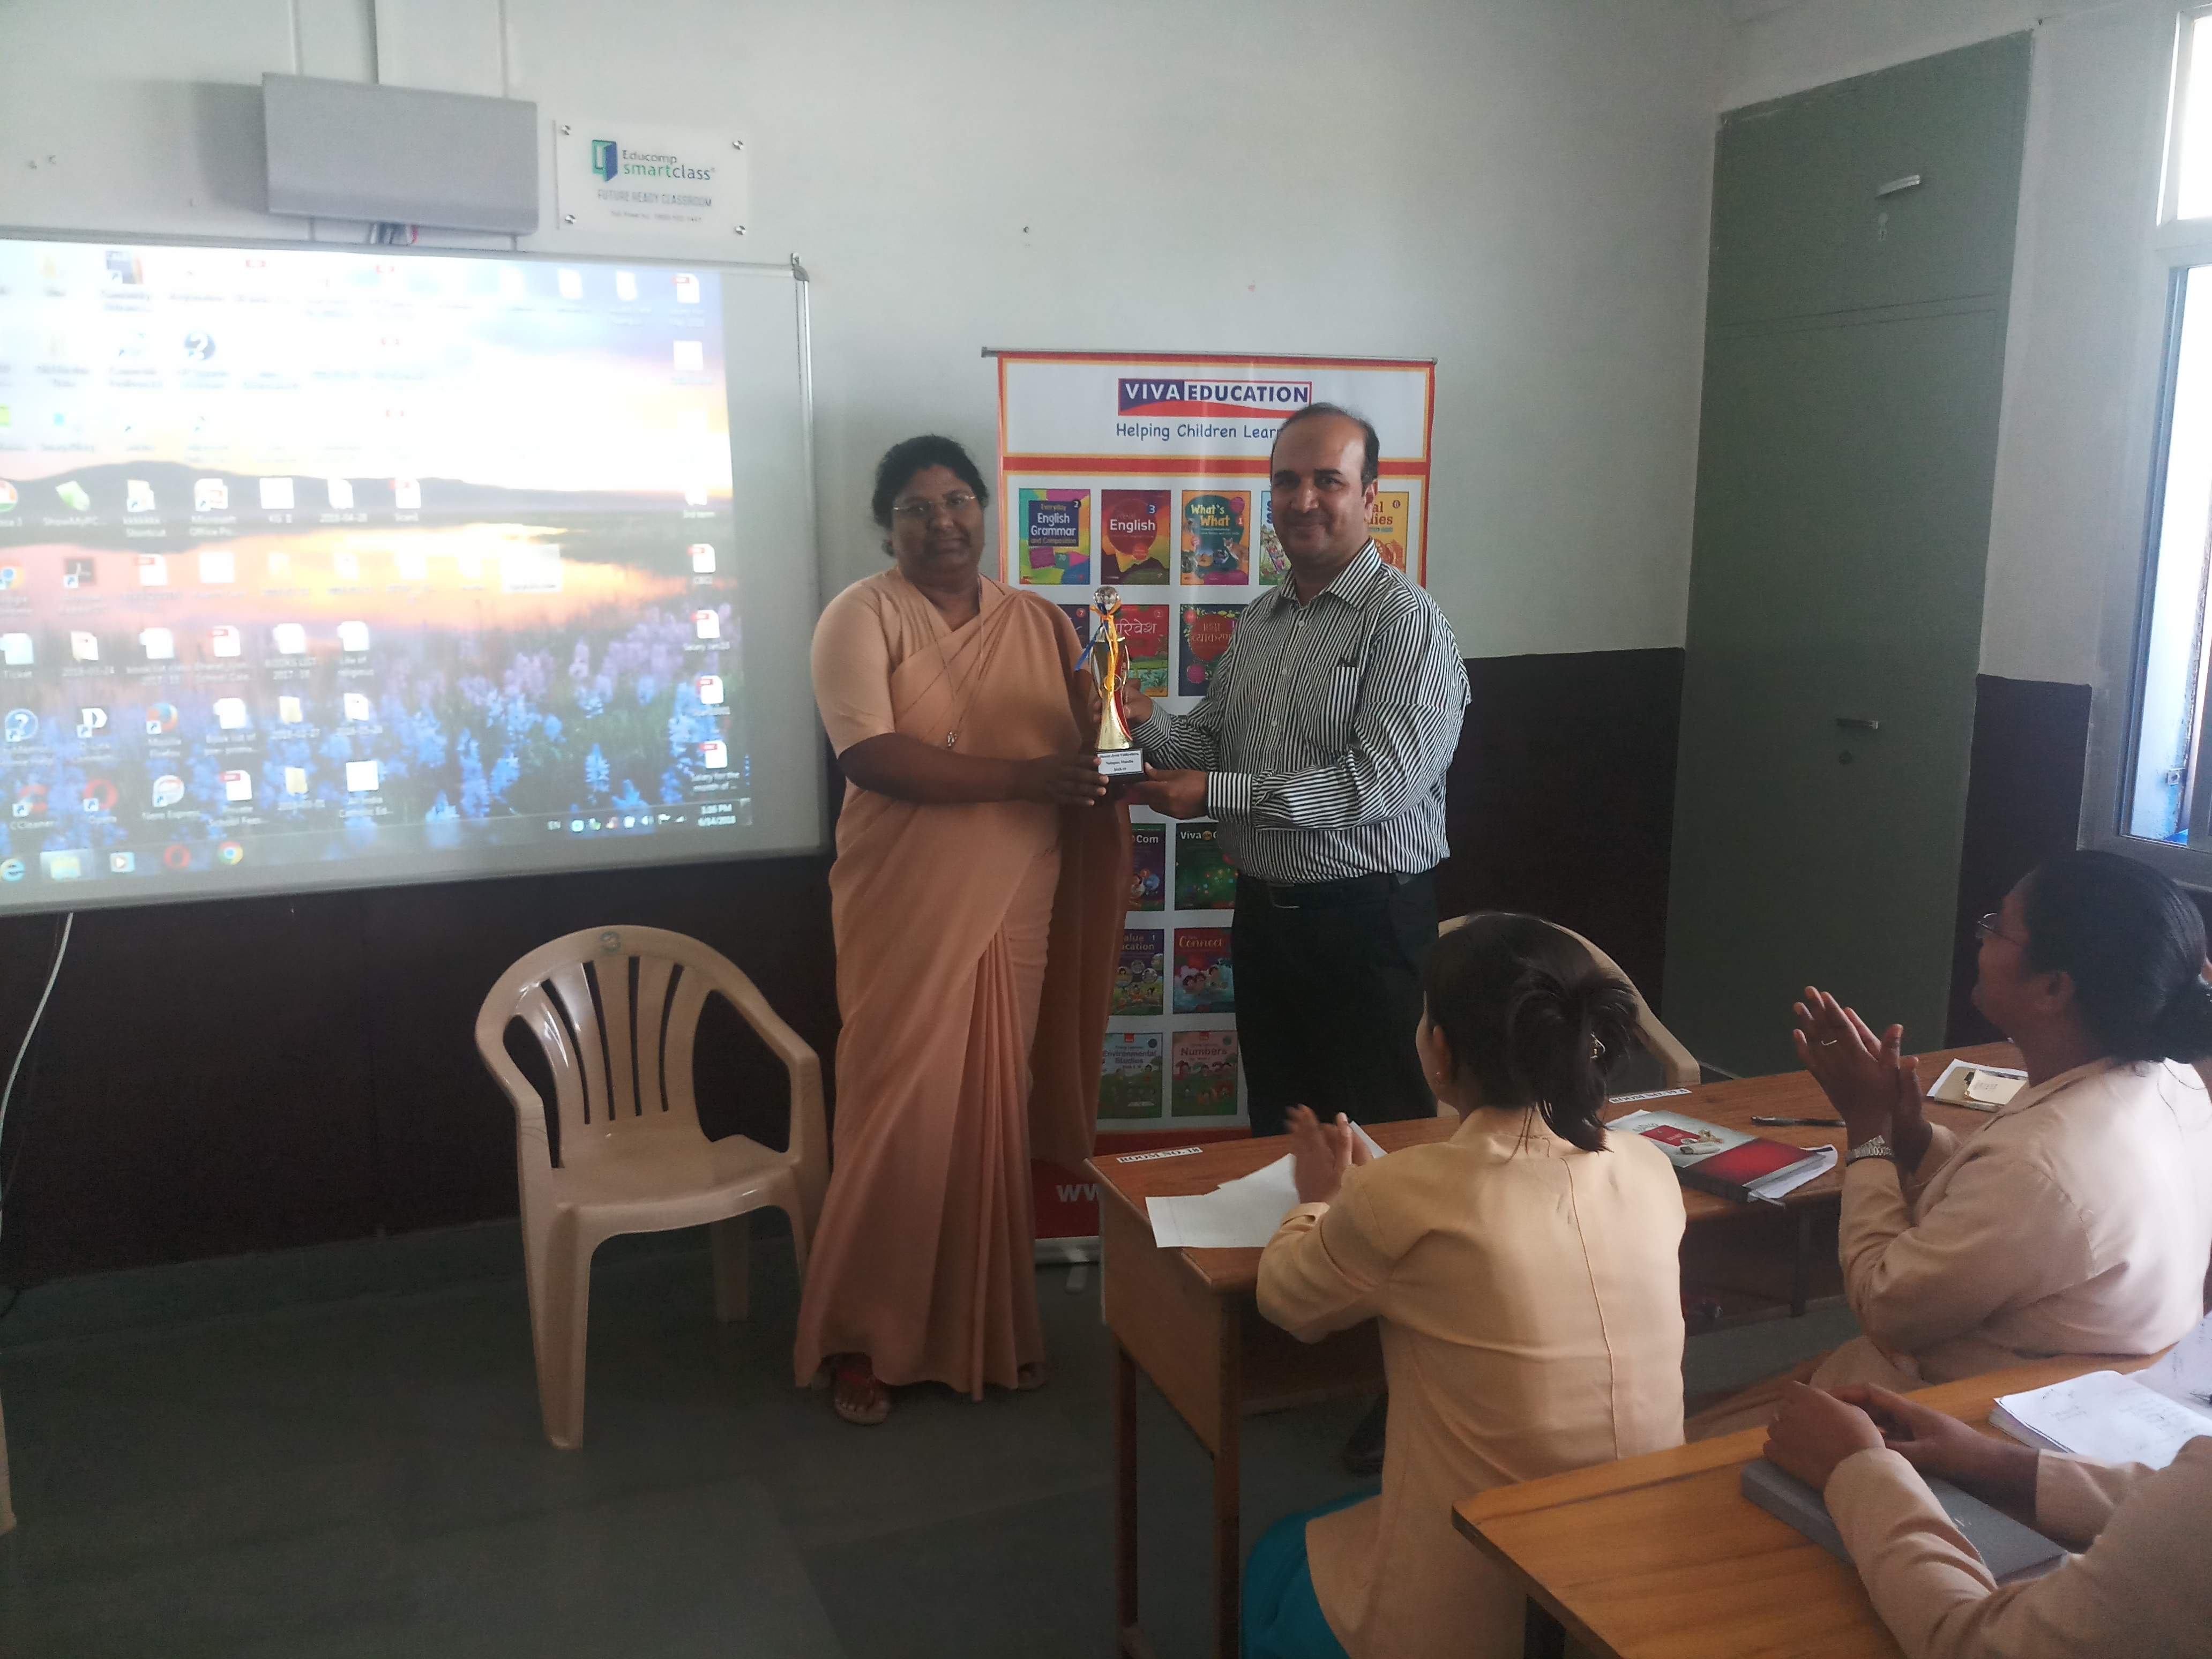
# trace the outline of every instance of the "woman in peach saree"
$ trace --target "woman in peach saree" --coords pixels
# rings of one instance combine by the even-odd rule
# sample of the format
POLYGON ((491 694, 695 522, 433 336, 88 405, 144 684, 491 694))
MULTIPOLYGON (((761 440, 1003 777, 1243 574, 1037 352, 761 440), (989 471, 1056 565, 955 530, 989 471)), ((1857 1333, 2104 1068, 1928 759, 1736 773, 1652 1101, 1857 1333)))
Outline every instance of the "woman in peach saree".
POLYGON ((1030 1156, 1079 1163, 1090 1151, 1108 994, 1126 907, 1129 853, 1127 809, 1111 803, 1082 734, 1090 695, 1072 624, 1056 605, 981 574, 988 490, 967 453, 951 440, 925 436, 895 446, 878 468, 873 506, 896 568, 848 587, 826 607, 813 642, 813 679, 823 720, 848 780, 831 880, 841 1015, 833 1166, 802 1297, 794 1364, 802 1385, 829 1365, 838 1414, 860 1424, 883 1420, 892 1386, 933 1380, 980 1399, 984 1387, 1035 1388, 1045 1374, 1035 1286, 1030 1156))

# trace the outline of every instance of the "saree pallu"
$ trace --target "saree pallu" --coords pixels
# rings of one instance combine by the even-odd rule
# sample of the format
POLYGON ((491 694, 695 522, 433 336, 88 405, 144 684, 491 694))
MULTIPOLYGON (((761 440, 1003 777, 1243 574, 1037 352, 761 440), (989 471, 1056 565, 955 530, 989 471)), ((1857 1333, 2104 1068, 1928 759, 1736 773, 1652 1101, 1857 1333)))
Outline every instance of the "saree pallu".
MULTIPOLYGON (((978 1398, 986 1384, 1014 1387, 1019 1367, 1043 1358, 1035 1291, 1030 1157, 1079 1163, 1091 1148, 1109 989, 1126 907, 1129 850, 1126 808, 1063 809, 1022 801, 923 805, 848 787, 831 878, 840 1010, 833 1173, 812 1246, 793 1358, 802 1385, 836 1352, 865 1352, 885 1383, 939 1381, 978 1398)), ((817 693, 838 752, 885 729, 981 757, 1026 758, 1073 751, 1079 741, 1067 680, 1078 652, 1072 626, 1054 605, 986 579, 979 617, 951 630, 920 592, 893 571, 848 589, 825 612, 815 649, 817 693)))

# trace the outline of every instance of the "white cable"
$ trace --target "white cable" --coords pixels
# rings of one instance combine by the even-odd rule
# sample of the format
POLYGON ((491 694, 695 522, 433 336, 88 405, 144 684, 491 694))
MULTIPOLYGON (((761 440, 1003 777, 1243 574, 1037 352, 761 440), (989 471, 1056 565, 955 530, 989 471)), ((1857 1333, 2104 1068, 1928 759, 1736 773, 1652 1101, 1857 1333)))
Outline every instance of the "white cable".
MULTIPOLYGON (((3 1139, 6 1117, 12 1094, 26 1056, 38 1029, 63 965, 73 927, 74 912, 65 916, 49 976, 19 1048, 4 1086, 0 1088, 0 1139, 3 1139)), ((4 1224, 4 1188, 0 1188, 0 1226, 4 1224)))

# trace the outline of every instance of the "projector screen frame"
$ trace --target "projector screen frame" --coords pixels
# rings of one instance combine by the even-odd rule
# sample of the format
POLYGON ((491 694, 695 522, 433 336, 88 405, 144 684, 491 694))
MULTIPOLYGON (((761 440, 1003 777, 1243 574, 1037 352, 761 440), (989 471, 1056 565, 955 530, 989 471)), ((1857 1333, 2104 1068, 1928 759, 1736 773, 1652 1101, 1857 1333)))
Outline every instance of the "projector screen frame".
MULTIPOLYGON (((0 920, 96 909, 108 911, 327 892, 361 891, 479 882, 611 874, 631 869, 682 867, 828 855, 835 849, 828 751, 817 719, 807 745, 808 763, 793 784, 810 789, 816 835, 812 843, 702 851, 671 837, 664 850, 646 838, 625 841, 628 856, 605 863, 484 870, 408 867, 348 877, 345 862, 240 866, 199 890, 149 890, 125 882, 27 883, 43 902, 0 906, 0 920), (287 878, 305 868, 324 872, 312 882, 287 878)), ((781 277, 792 283, 805 553, 804 596, 810 625, 821 611, 823 556, 820 542, 809 276, 796 253, 786 260, 740 260, 599 250, 549 251, 501 247, 187 235, 0 223, 0 244, 23 242, 191 248, 247 252, 372 254, 378 259, 465 259, 546 265, 590 264, 676 271, 712 271, 745 281, 781 277)), ((733 449, 738 436, 733 410, 729 437, 733 449)), ((725 376, 726 404, 736 383, 725 376)))

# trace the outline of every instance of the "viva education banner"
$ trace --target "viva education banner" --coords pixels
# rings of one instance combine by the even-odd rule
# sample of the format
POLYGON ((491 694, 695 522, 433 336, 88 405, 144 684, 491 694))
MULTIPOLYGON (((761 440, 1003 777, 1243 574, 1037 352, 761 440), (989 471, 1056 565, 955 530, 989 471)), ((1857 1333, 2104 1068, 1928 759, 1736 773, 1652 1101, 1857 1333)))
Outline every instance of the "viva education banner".
MULTIPOLYGON (((1423 361, 1000 351, 1000 527, 1005 580, 1062 603, 1086 642, 1097 587, 1119 588, 1133 680, 1175 713, 1195 708, 1243 610, 1286 576, 1270 512, 1269 453, 1282 421, 1315 402, 1338 404, 1370 420, 1381 437, 1380 483, 1369 527, 1384 558, 1425 584, 1434 364, 1423 361)), ((1235 873, 1221 860, 1212 822, 1171 823, 1139 808, 1131 893, 1111 1005, 1098 1111, 1103 1131, 1222 1129, 1247 1122, 1229 945, 1235 873)))

